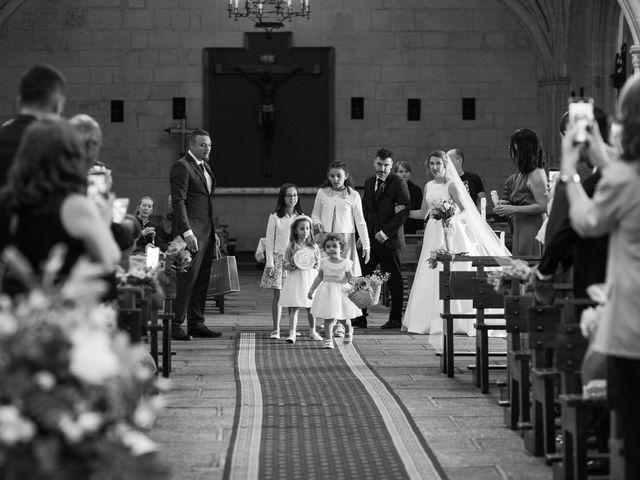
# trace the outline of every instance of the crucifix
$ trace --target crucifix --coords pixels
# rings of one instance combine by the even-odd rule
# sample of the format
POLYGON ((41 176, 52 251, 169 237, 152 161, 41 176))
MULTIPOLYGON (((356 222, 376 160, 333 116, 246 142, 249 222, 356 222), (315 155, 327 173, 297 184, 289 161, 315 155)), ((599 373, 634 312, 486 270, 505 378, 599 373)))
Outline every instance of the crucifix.
POLYGON ((275 93, 278 87, 296 74, 302 74, 321 75, 321 70, 319 65, 292 68, 272 65, 275 60, 273 54, 262 54, 260 57, 261 65, 241 65, 227 66, 215 64, 215 74, 240 74, 247 80, 259 88, 261 97, 257 112, 257 122, 263 133, 263 177, 271 177, 273 173, 273 161, 272 154, 273 132, 275 125, 275 93))
POLYGON ((181 157, 185 155, 187 151, 188 137, 195 129, 187 127, 187 121, 186 117, 181 119, 176 127, 172 127, 164 129, 164 131, 170 134, 175 134, 180 135, 181 139, 181 146, 180 155, 181 157))

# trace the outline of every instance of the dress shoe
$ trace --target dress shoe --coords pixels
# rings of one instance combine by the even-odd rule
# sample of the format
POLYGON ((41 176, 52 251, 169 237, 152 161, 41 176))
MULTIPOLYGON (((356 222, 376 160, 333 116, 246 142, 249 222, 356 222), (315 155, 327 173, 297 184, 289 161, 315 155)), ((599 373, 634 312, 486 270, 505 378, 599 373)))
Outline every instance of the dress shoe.
POLYGON ((353 319, 352 320, 352 326, 357 328, 366 329, 367 327, 367 321, 366 316, 360 316, 353 319))
POLYGON ((610 472, 610 464, 608 458, 599 458, 595 459, 589 460, 588 459, 586 468, 589 475, 608 475, 610 472))
POLYGON ((188 328, 189 335, 193 337, 210 338, 220 337, 223 334, 220 332, 213 331, 203 325, 198 325, 200 326, 188 328))
POLYGON ((191 337, 185 333, 183 329, 179 326, 175 325, 173 325, 171 329, 171 336, 173 340, 180 341, 186 341, 191 340, 191 337))
POLYGON ((402 325, 401 321, 395 320, 390 320, 381 326, 381 329, 400 329, 402 325))

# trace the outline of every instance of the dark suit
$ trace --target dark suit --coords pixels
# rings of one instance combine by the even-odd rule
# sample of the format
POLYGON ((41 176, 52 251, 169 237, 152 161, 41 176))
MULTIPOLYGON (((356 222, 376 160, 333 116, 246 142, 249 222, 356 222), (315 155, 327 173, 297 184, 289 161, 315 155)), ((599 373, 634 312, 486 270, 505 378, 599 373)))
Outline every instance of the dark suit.
POLYGON ((404 242, 402 227, 409 216, 410 197, 407 183, 394 173, 389 174, 378 190, 374 191, 377 177, 375 175, 366 179, 364 189, 363 210, 371 243, 371 261, 363 266, 363 275, 370 275, 380 263, 383 271, 388 272, 390 276, 388 284, 391 296, 391 305, 389 321, 401 323, 404 289, 399 256, 398 252, 404 242), (379 243, 375 238, 375 234, 381 230, 388 238, 383 244, 379 243), (408 207, 396 214, 395 205, 404 205, 408 207))
MULTIPOLYGON (((423 192, 421 188, 409 180, 407 184, 410 196, 410 210, 418 210, 421 208, 423 199, 423 192)), ((415 234, 419 230, 424 230, 424 220, 412 219, 408 219, 404 225, 404 233, 409 234, 415 234)))
POLYGON ((205 176, 192 155, 188 153, 172 166, 170 176, 171 195, 174 215, 173 232, 182 236, 191 229, 197 240, 198 250, 192 261, 191 268, 186 272, 178 274, 177 279, 174 325, 179 326, 187 314, 187 325, 189 329, 204 324, 204 310, 215 246, 215 231, 213 207, 213 195, 215 188, 215 179, 207 162, 203 163, 212 180, 212 187, 209 193, 205 176))
POLYGON ((18 115, 13 119, 6 123, 0 130, 0 186, 6 185, 7 179, 7 174, 13 162, 25 130, 32 122, 36 120, 36 117, 29 115, 18 115))
MULTIPOLYGON (((565 269, 573 264, 573 272, 574 296, 580 298, 587 298, 586 287, 595 283, 601 283, 605 280, 608 243, 608 236, 593 238, 582 238, 572 229, 568 215, 569 206, 566 191, 566 185, 559 183, 556 187, 550 219, 554 217, 554 224, 551 237, 547 237, 547 243, 538 268, 542 274, 549 275, 554 273, 558 265, 562 262, 565 269)), ((599 171, 584 180, 582 184, 586 194, 592 197, 601 175, 599 171)), ((548 226, 545 237, 550 231, 548 226)))

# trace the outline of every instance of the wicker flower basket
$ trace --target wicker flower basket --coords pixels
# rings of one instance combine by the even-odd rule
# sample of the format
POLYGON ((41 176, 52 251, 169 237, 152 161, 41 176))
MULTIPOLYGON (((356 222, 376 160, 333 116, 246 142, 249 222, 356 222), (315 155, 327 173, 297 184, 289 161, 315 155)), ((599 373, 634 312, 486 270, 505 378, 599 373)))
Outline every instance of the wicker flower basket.
POLYGON ((378 284, 368 286, 354 290, 348 294, 348 298, 360 309, 372 307, 378 303, 381 291, 382 284, 378 284))

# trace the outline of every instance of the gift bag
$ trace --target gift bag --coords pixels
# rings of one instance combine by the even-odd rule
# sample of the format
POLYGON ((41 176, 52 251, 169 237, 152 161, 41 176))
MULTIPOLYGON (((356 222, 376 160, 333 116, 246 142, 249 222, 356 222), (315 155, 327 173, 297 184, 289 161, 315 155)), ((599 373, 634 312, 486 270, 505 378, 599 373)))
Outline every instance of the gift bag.
POLYGON ((208 294, 213 296, 226 294, 240 291, 238 271, 235 256, 221 256, 218 248, 215 256, 218 256, 212 260, 208 294))

